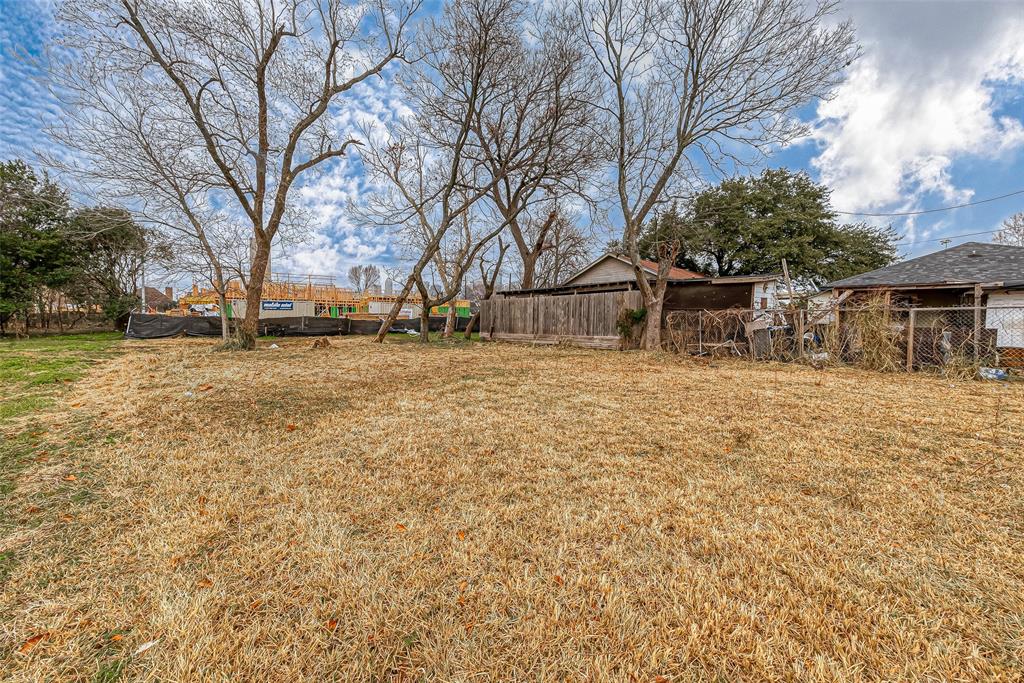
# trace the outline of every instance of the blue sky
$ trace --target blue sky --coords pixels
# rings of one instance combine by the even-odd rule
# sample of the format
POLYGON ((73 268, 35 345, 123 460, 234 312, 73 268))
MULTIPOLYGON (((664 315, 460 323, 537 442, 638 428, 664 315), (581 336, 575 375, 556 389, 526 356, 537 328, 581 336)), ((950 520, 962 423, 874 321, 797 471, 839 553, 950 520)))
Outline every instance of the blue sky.
MULTIPOLYGON (((840 14, 853 19, 865 56, 852 66, 847 81, 832 100, 808 107, 801 113, 815 131, 806 141, 775 153, 766 164, 804 170, 833 189, 833 206, 838 210, 879 213, 916 211, 984 199, 1024 189, 1024 20, 1024 2, 935 2, 908 0, 900 2, 843 2, 840 14)), ((21 55, 39 54, 50 32, 51 2, 36 0, 0 0, 0 158, 21 157, 35 163, 34 152, 48 146, 41 124, 60 111, 33 68, 21 55)), ((389 262, 393 257, 386 236, 346 222, 341 216, 343 205, 363 188, 357 162, 343 167, 306 192, 321 219, 310 244, 281 255, 279 262, 293 270, 340 274, 352 263, 364 261, 389 262)), ((1024 194, 979 206, 919 216, 868 219, 893 225, 902 233, 901 252, 911 256, 941 248, 938 240, 948 237, 954 242, 991 239, 991 234, 957 237, 966 233, 993 232, 1004 218, 1024 208, 1024 194)), ((395 105, 385 87, 365 92, 366 108, 372 111, 395 105)))

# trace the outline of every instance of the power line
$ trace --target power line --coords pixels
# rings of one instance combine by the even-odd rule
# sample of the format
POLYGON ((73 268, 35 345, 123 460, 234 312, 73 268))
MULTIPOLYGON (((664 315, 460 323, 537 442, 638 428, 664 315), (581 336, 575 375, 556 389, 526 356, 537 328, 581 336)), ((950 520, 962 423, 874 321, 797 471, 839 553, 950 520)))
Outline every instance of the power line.
POLYGON ((1003 229, 1000 228, 990 230, 952 235, 936 238, 896 243, 893 246, 905 246, 924 243, 935 242, 940 242, 957 238, 991 234, 999 232, 1003 229))
POLYGON ((1000 200, 1017 195, 1024 194, 1024 189, 1022 189, 1002 195, 957 205, 914 211, 886 213, 859 212, 835 210, 834 213, 845 215, 873 217, 894 217, 919 215, 940 212, 969 207, 992 202, 1000 200))

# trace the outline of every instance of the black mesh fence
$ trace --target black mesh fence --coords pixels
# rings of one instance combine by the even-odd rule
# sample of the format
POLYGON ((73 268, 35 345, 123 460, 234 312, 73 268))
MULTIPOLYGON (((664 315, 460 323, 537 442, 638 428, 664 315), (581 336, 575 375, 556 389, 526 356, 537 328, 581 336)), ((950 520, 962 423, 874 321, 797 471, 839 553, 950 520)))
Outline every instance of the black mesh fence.
MULTIPOLYGON (((365 335, 376 334, 381 324, 381 320, 311 317, 282 317, 259 320, 258 333, 264 336, 316 336, 365 335)), ((215 316, 192 317, 151 314, 132 314, 126 332, 126 337, 138 339, 150 339, 185 336, 217 337, 221 335, 221 319, 215 316)), ((397 332, 420 331, 420 319, 399 319, 391 326, 390 331, 397 332)), ((446 318, 442 316, 431 316, 429 320, 429 331, 440 331, 445 328, 446 318)), ((456 318, 456 330, 463 331, 469 318, 456 318)), ((238 321, 230 321, 233 326, 238 321)))

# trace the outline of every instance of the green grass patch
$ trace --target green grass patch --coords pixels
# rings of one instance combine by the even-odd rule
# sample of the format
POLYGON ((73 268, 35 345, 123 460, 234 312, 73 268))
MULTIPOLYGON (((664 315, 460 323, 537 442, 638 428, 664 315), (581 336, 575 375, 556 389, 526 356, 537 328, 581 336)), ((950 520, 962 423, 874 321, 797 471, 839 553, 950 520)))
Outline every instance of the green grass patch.
POLYGON ((126 661, 122 659, 118 659, 102 663, 93 679, 94 683, 113 683, 120 679, 127 665, 126 661))
POLYGON ((0 585, 4 584, 10 575, 15 563, 15 555, 13 551, 8 551, 4 552, 0 552, 0 585))
MULTIPOLYGON (((429 344, 436 346, 465 346, 479 341, 479 333, 473 333, 470 339, 466 339, 463 332, 455 332, 451 338, 445 339, 441 337, 442 332, 430 332, 430 337, 429 344)), ((386 340, 390 343, 420 343, 420 339, 419 335, 392 332, 387 335, 386 340)))
POLYGON ((9 419, 19 417, 33 413, 52 405, 53 401, 52 397, 41 394, 20 396, 0 401, 0 424, 9 419))
POLYGON ((15 338, 0 338, 0 355, 10 352, 28 352, 35 351, 64 353, 69 352, 93 352, 109 350, 110 346, 123 338, 121 332, 102 332, 40 336, 23 339, 15 338))
POLYGON ((0 430, 9 419, 21 417, 48 407, 64 386, 73 382, 94 362, 110 356, 122 336, 115 332, 105 332, 39 337, 24 339, 0 339, 0 430))
MULTIPOLYGON (((64 429, 58 438, 47 434, 45 422, 34 418, 54 405, 75 381, 94 363, 113 355, 122 336, 115 332, 104 332, 40 337, 25 339, 0 339, 0 532, 15 525, 13 506, 4 504, 14 490, 19 474, 36 458, 55 457, 59 452, 80 447, 100 437, 88 424, 77 424, 64 429)), ((11 553, 0 559, 0 577, 9 572, 17 558, 11 553)), ((84 502, 89 495, 79 492, 77 502, 84 502)))

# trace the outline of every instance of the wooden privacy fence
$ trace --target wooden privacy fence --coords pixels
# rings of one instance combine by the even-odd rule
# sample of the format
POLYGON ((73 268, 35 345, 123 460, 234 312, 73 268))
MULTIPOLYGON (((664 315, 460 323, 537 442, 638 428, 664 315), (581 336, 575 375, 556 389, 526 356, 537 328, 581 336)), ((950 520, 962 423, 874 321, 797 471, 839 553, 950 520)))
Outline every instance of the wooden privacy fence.
POLYGON ((624 309, 636 309, 642 307, 641 293, 637 291, 620 291, 559 296, 540 296, 517 298, 492 298, 481 303, 480 320, 480 335, 482 339, 540 343, 556 343, 563 342, 595 348, 619 349, 623 343, 618 328, 618 321, 624 309))

